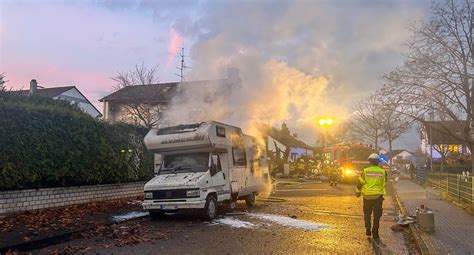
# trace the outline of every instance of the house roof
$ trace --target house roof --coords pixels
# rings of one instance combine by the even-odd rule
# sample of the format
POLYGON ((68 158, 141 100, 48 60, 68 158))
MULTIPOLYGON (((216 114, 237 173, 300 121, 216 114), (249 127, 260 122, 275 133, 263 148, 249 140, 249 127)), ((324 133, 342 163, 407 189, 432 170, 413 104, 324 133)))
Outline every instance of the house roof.
POLYGON ((386 156, 390 158, 392 158, 405 151, 411 154, 408 150, 402 149, 398 149, 396 150, 392 150, 392 151, 387 153, 386 156))
POLYGON ((286 146, 296 148, 302 148, 310 150, 314 150, 314 148, 299 140, 290 134, 274 127, 271 127, 267 125, 263 124, 261 124, 260 130, 265 136, 269 136, 286 146))
MULTIPOLYGON (((35 95, 52 98, 60 95, 63 93, 72 89, 76 89, 85 99, 97 112, 99 117, 103 116, 100 112, 89 100, 81 91, 74 86, 64 86, 62 87, 41 88, 36 89, 35 95)), ((19 90, 17 91, 12 91, 12 93, 15 93, 23 95, 28 95, 30 90, 19 90)))
POLYGON ((461 144, 465 143, 463 136, 463 132, 464 128, 468 128, 468 123, 465 121, 433 121, 429 122, 425 122, 424 125, 425 131, 430 144, 461 144))
POLYGON ((100 99, 101 102, 106 101, 116 101, 129 102, 133 101, 144 102, 169 102, 174 95, 179 92, 178 89, 178 85, 181 84, 186 86, 191 85, 195 86, 206 85, 218 82, 226 81, 227 79, 221 80, 206 80, 200 81, 178 82, 163 83, 143 85, 137 85, 127 86, 120 89, 100 99))
MULTIPOLYGON (((75 88, 75 86, 63 86, 65 87, 60 87, 42 88, 38 88, 36 92, 37 95, 41 96, 50 97, 54 97, 71 89, 75 88)), ((13 91, 13 93, 24 94, 28 94, 30 90, 19 90, 17 91, 13 91)))

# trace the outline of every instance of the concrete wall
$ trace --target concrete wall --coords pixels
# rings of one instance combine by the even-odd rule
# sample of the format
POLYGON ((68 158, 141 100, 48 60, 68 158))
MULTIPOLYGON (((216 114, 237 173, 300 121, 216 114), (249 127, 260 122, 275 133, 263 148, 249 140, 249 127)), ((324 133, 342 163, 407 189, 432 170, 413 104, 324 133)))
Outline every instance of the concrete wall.
POLYGON ((132 183, 114 184, 70 187, 34 189, 11 191, 6 191, 0 192, 0 218, 6 214, 32 210, 64 206, 99 201, 133 197, 143 195, 144 182, 136 182, 132 183))

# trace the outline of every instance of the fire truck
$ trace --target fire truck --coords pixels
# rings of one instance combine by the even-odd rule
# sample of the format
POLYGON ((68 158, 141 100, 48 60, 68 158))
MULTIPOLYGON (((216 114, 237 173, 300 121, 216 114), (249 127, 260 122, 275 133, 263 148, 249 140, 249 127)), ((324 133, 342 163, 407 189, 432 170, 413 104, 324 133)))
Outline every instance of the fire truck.
POLYGON ((324 148, 324 157, 326 162, 332 162, 340 171, 340 175, 341 181, 346 182, 356 182, 361 173, 362 173, 363 169, 369 166, 367 159, 370 154, 374 152, 374 148, 370 146, 364 144, 358 143, 342 143, 331 146, 324 148))

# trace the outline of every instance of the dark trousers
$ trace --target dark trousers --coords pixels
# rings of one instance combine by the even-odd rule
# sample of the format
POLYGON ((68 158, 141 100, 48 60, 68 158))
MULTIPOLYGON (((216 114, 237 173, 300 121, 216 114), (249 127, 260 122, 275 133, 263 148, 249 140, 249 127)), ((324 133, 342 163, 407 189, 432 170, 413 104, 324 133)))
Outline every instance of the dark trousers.
POLYGON ((382 215, 383 212, 382 205, 384 199, 383 196, 381 196, 374 200, 371 200, 363 199, 363 205, 364 217, 365 225, 366 229, 370 230, 371 228, 372 233, 374 236, 378 236, 379 225, 380 219, 382 215), (373 223, 373 227, 371 224, 371 217, 373 211, 374 218, 373 223))

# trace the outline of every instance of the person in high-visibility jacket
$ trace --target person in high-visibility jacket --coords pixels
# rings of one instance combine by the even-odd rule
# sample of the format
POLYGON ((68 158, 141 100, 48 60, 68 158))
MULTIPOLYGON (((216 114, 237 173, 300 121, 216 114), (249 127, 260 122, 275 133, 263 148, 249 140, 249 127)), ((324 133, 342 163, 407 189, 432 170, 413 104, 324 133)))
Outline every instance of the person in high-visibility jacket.
POLYGON ((363 172, 359 178, 356 190, 356 196, 358 197, 363 196, 363 206, 366 235, 371 236, 375 239, 379 239, 379 222, 383 212, 382 205, 386 191, 385 187, 387 179, 387 174, 385 170, 379 166, 380 159, 377 154, 374 153, 369 156, 368 160, 370 164, 370 166, 364 169, 363 172), (371 219, 372 211, 374 216, 373 225, 371 223, 371 219))

